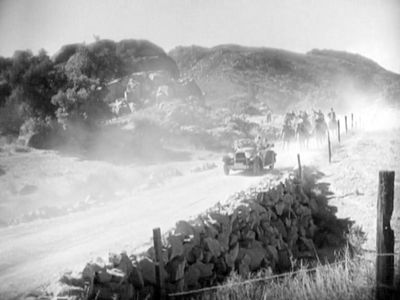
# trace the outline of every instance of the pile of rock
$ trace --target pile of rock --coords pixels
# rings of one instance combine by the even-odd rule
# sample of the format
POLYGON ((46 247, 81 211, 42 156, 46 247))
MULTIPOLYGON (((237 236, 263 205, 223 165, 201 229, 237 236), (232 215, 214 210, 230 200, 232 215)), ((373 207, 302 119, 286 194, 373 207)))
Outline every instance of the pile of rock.
POLYGON ((222 282, 234 270, 244 277, 261 268, 269 268, 276 272, 281 272, 291 268, 290 258, 314 257, 316 253, 313 241, 317 228, 313 221, 312 214, 317 212, 318 208, 316 201, 305 194, 301 185, 293 180, 288 179, 265 192, 249 191, 235 196, 242 200, 220 205, 190 222, 182 221, 178 222, 174 231, 166 239, 165 260, 166 270, 170 290, 183 290, 197 288, 202 286, 222 282))
MULTIPOLYGON (((291 268, 291 258, 313 258, 316 254, 314 242, 318 228, 314 223, 313 215, 317 213, 319 208, 316 200, 303 190, 302 186, 295 178, 287 178, 271 188, 269 184, 237 194, 226 203, 218 205, 191 221, 179 221, 174 230, 166 235, 163 242, 164 279, 167 291, 172 292, 194 289, 222 283, 233 270, 246 278, 250 273, 265 268, 275 272, 282 272, 291 268)), ((97 291, 99 300, 104 295, 117 293, 121 299, 126 299, 136 290, 151 289, 156 285, 154 248, 150 248, 139 261, 130 259, 125 255, 116 260, 110 259, 111 267, 100 267, 95 264, 88 265, 81 276, 93 285, 92 291, 97 291), (120 270, 110 274, 112 268, 120 270), (131 287, 120 288, 124 284, 131 287), (123 263, 123 267, 117 263, 123 263)))
POLYGON ((116 254, 110 253, 108 264, 99 258, 94 261, 87 264, 78 278, 70 274, 64 274, 60 281, 69 286, 74 286, 76 289, 66 289, 57 296, 68 296, 68 299, 93 299, 133 299, 139 290, 143 290, 144 286, 144 282, 141 272, 132 262, 133 257, 128 257, 126 253, 116 254))

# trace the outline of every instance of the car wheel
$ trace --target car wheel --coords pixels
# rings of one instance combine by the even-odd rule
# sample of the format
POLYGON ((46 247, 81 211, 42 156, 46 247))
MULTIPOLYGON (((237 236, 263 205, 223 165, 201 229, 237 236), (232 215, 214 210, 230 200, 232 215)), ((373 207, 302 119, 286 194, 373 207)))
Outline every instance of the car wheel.
POLYGON ((224 164, 223 170, 224 168, 224 173, 225 175, 229 175, 230 171, 230 169, 228 165, 226 164, 224 164))

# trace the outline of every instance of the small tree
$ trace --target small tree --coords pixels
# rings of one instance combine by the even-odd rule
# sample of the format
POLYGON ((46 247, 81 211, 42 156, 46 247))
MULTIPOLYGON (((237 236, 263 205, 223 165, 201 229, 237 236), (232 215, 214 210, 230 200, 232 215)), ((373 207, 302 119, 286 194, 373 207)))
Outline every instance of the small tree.
POLYGON ((82 45, 78 50, 68 61, 65 66, 65 72, 67 79, 67 84, 53 96, 51 102, 57 107, 56 112, 57 121, 62 124, 64 128, 74 125, 84 125, 92 128, 112 115, 110 110, 104 99, 108 91, 102 79, 98 77, 96 64, 93 59, 92 54, 82 45))
POLYGON ((5 134, 18 135, 20 128, 24 121, 26 119, 32 114, 29 107, 24 100, 24 94, 22 88, 15 88, 12 92, 3 105, 0 110, 0 134, 5 134))
POLYGON ((112 115, 107 104, 103 100, 108 90, 103 86, 99 85, 97 81, 88 78, 84 76, 82 76, 79 81, 75 81, 74 86, 66 89, 67 90, 60 90, 56 95, 52 97, 52 103, 57 106, 56 115, 58 122, 62 124, 65 129, 70 125, 85 125, 92 128, 112 115))

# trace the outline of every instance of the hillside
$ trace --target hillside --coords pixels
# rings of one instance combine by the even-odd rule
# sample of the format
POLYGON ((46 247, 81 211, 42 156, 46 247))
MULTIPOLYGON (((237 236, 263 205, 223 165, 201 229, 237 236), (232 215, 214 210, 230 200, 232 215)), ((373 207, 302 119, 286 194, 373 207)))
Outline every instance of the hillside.
POLYGON ((52 57, 52 61, 57 65, 62 64, 68 69, 68 64, 72 65, 77 64, 85 71, 93 73, 98 70, 95 75, 100 75, 101 79, 108 80, 129 74, 134 72, 163 70, 169 72, 174 78, 180 74, 174 61, 166 54, 162 48, 146 40, 141 40, 127 39, 116 42, 109 40, 99 40, 88 45, 78 44, 71 44, 65 45, 52 57), (81 62, 84 58, 86 61, 84 67, 81 62))
POLYGON ((315 107, 328 108, 333 105, 340 110, 346 110, 350 101, 366 99, 374 100, 382 96, 390 102, 399 104, 400 90, 400 75, 387 71, 371 60, 356 54, 330 50, 313 50, 304 54, 269 48, 254 48, 235 45, 222 45, 211 48, 205 48, 196 46, 186 47, 177 47, 168 53, 176 62, 182 76, 193 77, 207 96, 208 104, 215 106, 225 106, 236 107, 242 102, 267 105, 276 111, 286 111, 290 106, 294 109, 315 107))

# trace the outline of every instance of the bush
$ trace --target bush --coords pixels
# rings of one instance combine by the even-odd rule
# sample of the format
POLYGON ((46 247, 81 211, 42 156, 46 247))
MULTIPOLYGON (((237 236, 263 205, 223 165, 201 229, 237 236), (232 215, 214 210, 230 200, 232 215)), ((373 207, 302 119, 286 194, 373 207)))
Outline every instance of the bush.
POLYGON ((28 105, 24 102, 22 100, 23 95, 21 89, 17 89, 12 92, 11 96, 7 99, 5 105, 0 108, 0 134, 18 136, 21 125, 24 123, 25 119, 29 118, 30 112, 28 105))
MULTIPOLYGON (((23 123, 20 129, 19 136, 19 140, 23 142, 26 145, 34 148, 43 149, 47 149, 51 148, 56 145, 56 140, 60 140, 57 137, 58 126, 55 121, 48 117, 44 118, 46 119, 36 118, 30 118, 23 123)), ((57 142, 58 144, 60 141, 57 142)))
POLYGON ((103 100, 102 96, 105 92, 103 88, 90 80, 88 78, 81 87, 68 88, 66 91, 59 91, 56 95, 52 97, 52 103, 57 106, 56 115, 58 121, 65 128, 73 124, 77 124, 81 123, 89 126, 90 127, 94 127, 111 116, 111 111, 107 104, 103 100))

